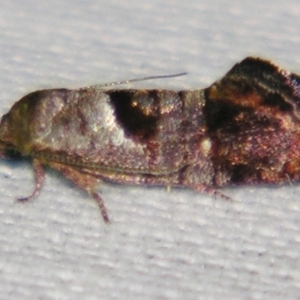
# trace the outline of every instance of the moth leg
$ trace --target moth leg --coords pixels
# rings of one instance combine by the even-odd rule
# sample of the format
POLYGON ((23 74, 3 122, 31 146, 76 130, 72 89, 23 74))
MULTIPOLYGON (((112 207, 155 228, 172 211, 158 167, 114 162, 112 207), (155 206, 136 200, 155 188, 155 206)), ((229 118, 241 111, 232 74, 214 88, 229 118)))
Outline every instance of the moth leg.
POLYGON ((33 166, 35 178, 35 187, 31 195, 27 197, 21 198, 19 198, 16 200, 22 202, 30 200, 33 198, 34 198, 39 195, 41 189, 44 182, 45 176, 44 168, 43 167, 41 163, 36 159, 34 159, 33 162, 33 166))
POLYGON ((57 170, 63 174, 64 176, 70 180, 77 186, 88 193, 98 204, 99 207, 103 218, 105 222, 105 223, 109 223, 109 219, 106 207, 105 206, 104 202, 100 195, 95 192, 95 188, 98 183, 98 179, 95 177, 88 174, 85 174, 79 171, 72 167, 57 163, 50 163, 49 166, 57 170))
POLYGON ((232 202, 233 200, 232 198, 218 191, 211 187, 204 185, 189 185, 189 189, 190 188, 198 192, 209 195, 210 196, 215 198, 224 199, 224 200, 232 202))

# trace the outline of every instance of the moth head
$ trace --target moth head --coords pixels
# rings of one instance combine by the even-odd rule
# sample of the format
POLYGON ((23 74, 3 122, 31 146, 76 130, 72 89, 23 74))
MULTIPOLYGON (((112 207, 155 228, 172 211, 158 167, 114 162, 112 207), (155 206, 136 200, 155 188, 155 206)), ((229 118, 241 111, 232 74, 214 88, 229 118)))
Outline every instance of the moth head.
POLYGON ((41 146, 39 141, 50 132, 53 124, 53 118, 64 109, 68 95, 68 90, 62 89, 54 89, 50 90, 42 90, 31 93, 25 96, 13 105, 9 112, 3 116, 0 125, 0 154, 9 150, 19 153, 23 156, 31 155, 33 151, 40 150, 41 146))
POLYGON ((22 155, 29 155, 31 148, 31 135, 30 124, 34 117, 35 108, 40 98, 40 92, 39 91, 30 94, 24 97, 13 105, 9 112, 2 117, 0 124, 0 153, 4 153, 8 151, 14 151, 19 153, 22 155))

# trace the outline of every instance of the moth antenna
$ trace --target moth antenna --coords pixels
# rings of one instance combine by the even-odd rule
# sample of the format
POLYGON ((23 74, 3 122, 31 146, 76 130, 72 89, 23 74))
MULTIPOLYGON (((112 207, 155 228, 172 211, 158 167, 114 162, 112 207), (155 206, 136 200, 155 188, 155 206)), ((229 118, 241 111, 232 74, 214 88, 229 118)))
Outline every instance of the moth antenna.
MULTIPOLYGON (((151 76, 139 78, 135 78, 127 80, 118 81, 107 83, 96 85, 92 85, 87 88, 102 88, 104 87, 117 85, 126 84, 134 82, 146 81, 147 80, 159 79, 172 78, 187 75, 187 72, 183 72, 181 73, 165 75, 161 75, 151 76)), ((86 89, 86 87, 82 88, 80 89, 86 89)))

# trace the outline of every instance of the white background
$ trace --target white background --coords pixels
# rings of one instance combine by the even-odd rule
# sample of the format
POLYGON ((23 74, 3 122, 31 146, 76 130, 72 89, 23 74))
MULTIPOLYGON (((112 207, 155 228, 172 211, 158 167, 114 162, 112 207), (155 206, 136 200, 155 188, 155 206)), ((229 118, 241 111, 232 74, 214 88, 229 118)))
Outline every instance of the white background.
MULTIPOLYGON (((15 202, 16 197, 29 195, 34 185, 32 169, 29 162, 16 162, 0 160, 0 299, 265 299, 297 299, 300 291, 299 248, 300 211, 299 186, 267 187, 243 187, 221 190, 235 199, 233 204, 183 189, 173 189, 169 194, 164 188, 148 188, 106 184, 100 187, 112 220, 110 225, 104 225, 96 203, 58 174, 49 169, 42 193, 38 198, 24 204, 15 202)), ((287 69, 300 73, 300 2, 295 0, 285 1, 184 1, 180 0, 168 1, 98 1, 94 0, 78 1, 21 1, 13 0, 0 3, 0 45, 1 87, 0 114, 6 113, 13 103, 29 92, 43 88, 67 87, 72 88, 130 78, 187 71, 188 75, 177 79, 149 81, 133 86, 172 88, 204 88, 225 74, 233 64, 250 55, 268 58, 287 69)))

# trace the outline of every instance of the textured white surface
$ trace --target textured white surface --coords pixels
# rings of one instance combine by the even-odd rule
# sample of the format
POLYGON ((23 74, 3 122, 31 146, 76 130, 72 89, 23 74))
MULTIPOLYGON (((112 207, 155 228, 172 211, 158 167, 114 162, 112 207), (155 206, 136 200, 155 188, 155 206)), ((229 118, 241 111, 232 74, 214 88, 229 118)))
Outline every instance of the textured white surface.
MULTIPOLYGON (((107 184, 101 188, 112 222, 111 226, 103 224, 97 205, 56 173, 49 171, 44 188, 39 198, 25 204, 14 203, 15 197, 29 194, 33 187, 33 177, 30 164, 25 162, 18 163, 0 160, 0 299, 289 299, 298 298, 300 290, 300 264, 299 260, 300 222, 299 185, 278 188, 260 187, 242 187, 222 191, 237 200, 233 203, 228 203, 186 190, 172 190, 170 194, 160 188, 131 187, 107 184)), ((16 100, 27 93, 40 88, 67 87, 71 88, 129 78, 187 71, 187 76, 175 79, 145 82, 135 86, 191 88, 205 87, 226 73, 233 64, 250 54, 271 59, 286 69, 300 73, 300 1, 292 0, 287 3, 280 1, 195 1, 91 1, 21 1, 13 0, 0 3, 0 59, 2 71, 0 114, 4 114, 16 100)))

